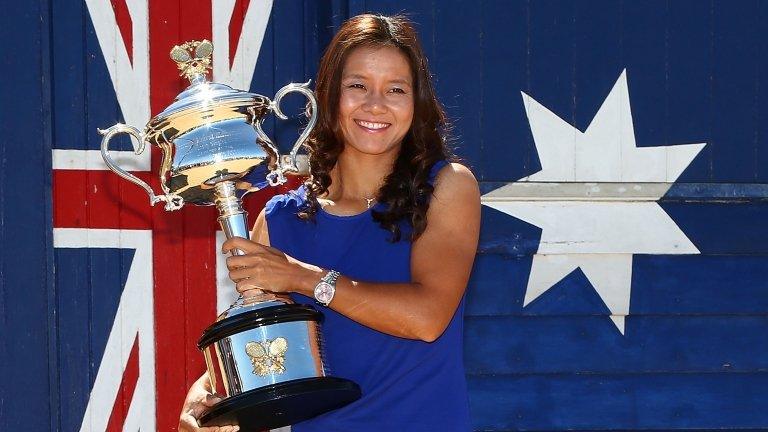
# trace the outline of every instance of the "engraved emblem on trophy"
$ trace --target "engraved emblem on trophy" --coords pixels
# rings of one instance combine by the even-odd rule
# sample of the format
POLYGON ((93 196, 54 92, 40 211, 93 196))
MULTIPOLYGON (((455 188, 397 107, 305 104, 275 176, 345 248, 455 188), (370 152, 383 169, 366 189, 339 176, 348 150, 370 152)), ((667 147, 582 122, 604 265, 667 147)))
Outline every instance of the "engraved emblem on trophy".
POLYGON ((251 361, 253 365, 253 373, 262 376, 264 376, 271 372, 279 374, 285 372, 285 354, 288 348, 286 339, 280 337, 273 340, 268 340, 264 342, 249 342, 245 348, 247 354, 251 357, 251 361))
MULTIPOLYGON (((249 192, 285 183, 287 174, 299 172, 297 153, 317 121, 317 103, 308 83, 286 85, 277 92, 274 99, 208 81, 206 75, 211 67, 212 44, 205 39, 172 47, 171 58, 191 84, 167 108, 149 121, 142 131, 132 126, 116 124, 102 131, 101 154, 109 168, 121 177, 143 188, 149 196, 151 206, 162 201, 167 211, 179 210, 186 205, 215 206, 219 214, 218 220, 227 238, 236 237, 250 238, 247 215, 242 206, 242 197, 249 192), (118 134, 129 134, 139 141, 135 154, 143 153, 147 143, 161 148, 162 156, 158 175, 162 194, 157 195, 150 185, 118 166, 109 155, 109 141, 118 134), (279 107, 284 95, 295 92, 308 98, 308 123, 287 155, 283 156, 261 127, 270 112, 284 120, 288 118, 279 107)), ((197 344, 204 356, 213 391, 223 399, 200 418, 201 426, 239 424, 242 431, 267 429, 293 424, 347 404, 360 397, 360 387, 352 381, 327 375, 327 366, 323 360, 320 331, 321 313, 310 306, 296 304, 287 296, 262 293, 254 297, 240 297, 203 332, 197 344)))

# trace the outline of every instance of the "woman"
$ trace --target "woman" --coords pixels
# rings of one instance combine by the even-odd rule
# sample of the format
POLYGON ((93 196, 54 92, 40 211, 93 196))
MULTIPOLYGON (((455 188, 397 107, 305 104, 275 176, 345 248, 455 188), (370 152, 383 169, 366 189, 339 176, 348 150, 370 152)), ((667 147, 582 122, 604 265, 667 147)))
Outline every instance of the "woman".
MULTIPOLYGON (((229 276, 246 297, 255 288, 277 293, 289 293, 298 304, 323 304, 326 359, 334 375, 353 380, 362 387, 363 398, 347 406, 293 426, 293 431, 465 431, 470 429, 466 387, 462 357, 463 298, 477 246, 480 218, 479 189, 473 174, 461 164, 447 162, 452 158, 444 140, 445 118, 431 83, 426 60, 411 24, 402 17, 363 15, 349 19, 340 29, 321 60, 316 89, 319 106, 319 121, 309 141, 311 177, 296 191, 273 198, 257 219, 251 241, 237 238, 224 242, 223 250, 240 249, 247 255, 228 258, 229 276), (317 290, 321 279, 328 283, 317 290)), ((215 402, 205 373, 189 391, 180 420, 180 430, 231 431, 236 427, 197 428, 194 419, 215 402)))

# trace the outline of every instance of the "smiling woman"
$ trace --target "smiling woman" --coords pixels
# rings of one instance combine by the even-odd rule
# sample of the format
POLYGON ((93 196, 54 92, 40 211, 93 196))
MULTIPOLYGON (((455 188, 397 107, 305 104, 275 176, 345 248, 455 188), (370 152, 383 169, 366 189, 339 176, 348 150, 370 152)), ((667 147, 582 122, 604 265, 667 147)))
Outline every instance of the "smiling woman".
MULTIPOLYGON (((412 24, 402 16, 388 17, 377 15, 360 15, 349 20, 341 27, 324 54, 318 72, 316 94, 321 108, 317 126, 310 139, 310 162, 312 175, 306 184, 308 204, 300 213, 310 220, 320 207, 317 197, 324 194, 335 195, 331 183, 343 183, 337 178, 332 178, 331 174, 339 159, 350 157, 354 152, 342 152, 349 146, 356 150, 374 149, 389 144, 394 148, 382 151, 383 158, 372 158, 374 167, 383 168, 384 180, 372 189, 359 191, 356 202, 361 203, 372 198, 385 205, 386 211, 373 211, 373 217, 383 228, 391 232, 395 241, 403 234, 399 223, 406 219, 413 228, 410 233, 412 241, 425 230, 428 199, 434 189, 428 178, 430 170, 437 161, 454 159, 445 141, 446 117, 433 88, 427 60, 412 24), (364 134, 381 127, 387 125, 381 135, 364 134), (356 120, 369 125, 356 124, 356 120)), ((365 153, 356 152, 355 162, 349 161, 345 164, 354 167, 361 173, 369 173, 365 153)), ((344 203, 332 199, 335 210, 340 213, 344 203)), ((336 177, 345 171, 336 169, 336 177)), ((346 180, 346 188, 353 186, 346 180)))
MULTIPOLYGON (((480 221, 479 186, 469 169, 453 161, 444 136, 445 117, 433 90, 425 58, 412 25, 402 17, 363 15, 347 20, 333 40, 321 60, 316 87, 319 121, 308 142, 311 175, 299 189, 272 199, 258 218, 252 234, 254 241, 238 238, 225 241, 224 250, 240 249, 246 255, 229 257, 227 263, 237 290, 247 297, 259 290, 289 294, 295 303, 321 305, 326 363, 334 375, 358 382, 364 395, 354 403, 293 426, 293 432, 322 431, 464 431, 471 429, 463 364, 463 320, 464 294, 477 246, 480 221)), ((181 418, 181 430, 198 431, 194 419, 216 400, 205 375, 190 389, 181 418)))

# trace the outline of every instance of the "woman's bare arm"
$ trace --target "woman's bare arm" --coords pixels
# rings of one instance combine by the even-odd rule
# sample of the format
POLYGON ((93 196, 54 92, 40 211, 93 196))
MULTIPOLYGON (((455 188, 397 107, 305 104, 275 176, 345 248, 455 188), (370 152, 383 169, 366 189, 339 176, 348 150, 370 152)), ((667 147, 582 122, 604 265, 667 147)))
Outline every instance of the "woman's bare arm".
MULTIPOLYGON (((342 275, 337 282, 335 295, 329 307, 351 319, 379 331, 396 336, 427 341, 433 341, 443 333, 455 311, 467 285, 476 252, 480 225, 480 195, 477 181, 468 169, 458 164, 451 164, 440 171, 427 215, 427 228, 419 239, 413 244, 411 258, 412 283, 379 283, 356 281, 342 275)), ((314 288, 327 269, 300 262, 276 250, 234 238, 225 243, 225 248, 241 248, 249 255, 229 258, 230 275, 237 283, 239 291, 244 292, 253 288, 254 283, 270 291, 281 292, 294 291, 313 298, 314 288)), ((256 221, 253 236, 254 241, 263 244, 270 240, 263 212, 256 221)))

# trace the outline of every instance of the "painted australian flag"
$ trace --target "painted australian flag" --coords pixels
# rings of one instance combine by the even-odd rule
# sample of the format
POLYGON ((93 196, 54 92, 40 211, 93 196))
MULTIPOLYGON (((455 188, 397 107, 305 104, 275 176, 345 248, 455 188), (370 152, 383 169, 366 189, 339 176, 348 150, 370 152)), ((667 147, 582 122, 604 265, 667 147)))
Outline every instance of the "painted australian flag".
MULTIPOLYGON (((417 24, 440 97, 450 115, 455 151, 473 168, 483 193, 483 223, 479 250, 467 292, 465 358, 474 428, 485 431, 768 429, 768 62, 768 3, 761 1, 652 1, 288 0, 43 0, 8 4, 0 33, 15 54, 5 62, 0 109, 0 291, 1 353, 0 431, 174 431, 186 389, 205 369, 194 342, 232 296, 217 250, 220 239, 212 209, 187 207, 174 214, 150 207, 145 192, 108 171, 101 158, 98 130, 122 122, 141 128, 185 87, 167 53, 173 45, 203 37, 214 42, 213 80, 270 96, 284 84, 314 78, 320 54, 344 18, 364 12, 407 13, 417 24)), ((158 153, 133 154, 135 142, 113 140, 112 156, 123 166, 158 189, 158 153)), ((268 131, 284 147, 295 140, 297 124, 273 124, 268 131)), ((274 190, 247 198, 253 215, 274 190)))
MULTIPOLYGON (((260 52, 267 39, 264 57, 271 57, 273 35, 267 28, 273 6, 271 1, 157 2, 95 0, 81 3, 51 5, 52 70, 56 85, 52 102, 56 134, 52 144, 52 232, 55 297, 53 325, 58 366, 51 396, 59 404, 54 428, 68 431, 175 430, 185 390, 204 370, 203 358, 194 345, 203 328, 215 319, 217 307, 234 298, 231 284, 219 297, 217 287, 217 251, 216 215, 209 209, 189 208, 175 215, 151 208, 143 191, 109 172, 101 157, 99 130, 120 121, 140 128, 185 86, 168 54, 172 46, 191 39, 209 39, 215 43, 213 79, 237 88, 250 89, 260 52)), ((111 153, 118 163, 159 190, 157 175, 160 153, 133 154, 135 144, 127 139, 113 143, 111 153)), ((260 80, 264 94, 273 94, 271 61, 267 61, 260 80)), ((268 196, 261 192, 249 200, 249 206, 256 212, 268 196)), ((282 14, 296 14, 295 6, 282 14)), ((303 79, 297 72, 294 82, 303 79)))

